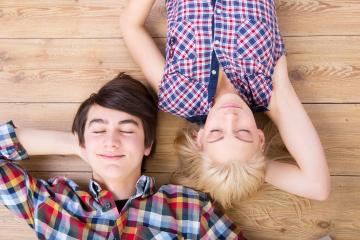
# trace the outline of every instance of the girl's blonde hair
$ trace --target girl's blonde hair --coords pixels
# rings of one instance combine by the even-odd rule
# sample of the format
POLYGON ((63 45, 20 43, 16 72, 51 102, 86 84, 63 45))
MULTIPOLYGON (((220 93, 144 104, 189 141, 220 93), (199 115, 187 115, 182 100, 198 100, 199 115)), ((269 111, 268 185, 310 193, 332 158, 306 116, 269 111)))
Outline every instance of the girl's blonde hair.
POLYGON ((248 198, 252 195, 257 192, 259 188, 263 185, 265 177, 265 157, 260 148, 253 157, 244 163, 240 163, 235 161, 231 161, 224 163, 220 161, 210 161, 197 144, 196 138, 199 127, 195 125, 190 125, 178 132, 175 141, 175 149, 178 155, 179 165, 178 169, 173 173, 171 181, 176 184, 183 185, 209 194, 215 202, 225 209, 232 207, 236 203, 248 198))
POLYGON ((264 154, 258 154, 246 164, 241 164, 229 163, 225 165, 209 164, 206 158, 197 145, 196 138, 199 127, 195 126, 189 126, 178 132, 175 142, 176 151, 179 157, 179 167, 173 174, 171 181, 176 184, 181 184, 210 194, 214 201, 216 206, 220 208, 251 238, 255 229, 268 230, 268 226, 277 226, 283 229, 288 225, 288 220, 291 219, 300 227, 304 227, 304 221, 301 220, 303 208, 311 208, 310 202, 306 199, 279 190, 268 184, 264 184, 265 168, 265 157, 273 160, 288 161, 292 159, 283 144, 274 124, 270 123, 265 126, 264 131, 266 138, 266 146, 264 154))

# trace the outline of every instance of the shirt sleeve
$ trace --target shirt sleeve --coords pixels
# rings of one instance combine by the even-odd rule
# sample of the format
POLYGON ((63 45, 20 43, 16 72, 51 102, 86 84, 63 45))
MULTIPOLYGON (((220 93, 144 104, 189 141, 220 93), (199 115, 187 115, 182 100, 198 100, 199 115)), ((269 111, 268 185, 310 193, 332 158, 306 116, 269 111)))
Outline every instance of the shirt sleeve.
POLYGON ((21 145, 18 140, 16 136, 15 129, 15 127, 12 121, 0 125, 0 162, 3 162, 5 160, 15 161, 20 160, 24 160, 28 158, 27 152, 26 151, 21 145))
POLYGON ((200 239, 206 240, 215 239, 233 239, 246 240, 239 228, 225 215, 219 211, 216 211, 211 203, 212 202, 208 202, 203 208, 202 214, 200 218, 200 239))
POLYGON ((48 194, 45 181, 39 180, 32 177, 21 167, 14 162, 14 161, 27 159, 28 157, 26 152, 17 139, 16 136, 13 124, 9 122, 0 126, 0 204, 2 204, 19 217, 27 221, 30 226, 34 229, 34 207, 36 203, 35 199, 38 199, 44 196, 44 194, 48 194))

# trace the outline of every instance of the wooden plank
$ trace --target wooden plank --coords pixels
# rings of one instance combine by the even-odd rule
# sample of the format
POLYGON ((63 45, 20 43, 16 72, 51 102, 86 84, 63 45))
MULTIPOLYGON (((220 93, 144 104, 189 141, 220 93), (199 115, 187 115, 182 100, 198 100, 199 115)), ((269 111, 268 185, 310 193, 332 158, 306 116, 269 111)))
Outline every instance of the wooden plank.
MULTIPOLYGON (((268 240, 277 239, 296 239, 300 240, 305 239, 320 239, 321 236, 329 235, 334 239, 349 240, 360 234, 360 212, 359 177, 354 177, 332 176, 332 192, 329 199, 325 202, 311 201, 309 206, 305 201, 300 200, 292 201, 283 193, 278 191, 272 195, 263 194, 256 200, 250 201, 243 212, 248 213, 247 217, 241 217, 239 223, 243 228, 248 238, 256 240, 261 239, 268 240), (298 211, 299 206, 302 211, 298 211)), ((232 213, 240 216, 244 216, 235 209, 232 213)))
POLYGON ((301 0, 303 1, 295 0, 277 0, 277 11, 280 28, 284 36, 306 36, 313 35, 311 36, 332 35, 360 35, 360 2, 356 0, 301 0))
MULTIPOLYGON (((0 26, 1 38, 117 38, 121 37, 118 21, 122 10, 128 0, 114 1, 116 0, 94 1, 87 0, 83 1, 42 0, 37 2, 25 1, 21 2, 11 1, 2 1, 0 4, 0 26)), ((301 1, 295 0, 277 0, 276 3, 280 27, 284 36, 334 35, 360 35, 360 3, 356 0, 344 0, 340 1, 336 0, 305 0, 301 1)), ((166 18, 165 1, 158 0, 155 5, 148 20, 147 25, 152 36, 160 37, 164 37, 166 32, 166 18)))
MULTIPOLYGON (((335 175, 360 175, 360 164, 355 160, 360 159, 360 121, 360 104, 318 104, 310 105, 306 104, 305 107, 318 131, 325 149, 330 167, 331 173, 335 175)), ((16 124, 21 127, 34 127, 48 129, 66 130, 70 129, 73 114, 79 104, 10 104, 2 103, 0 106, 0 123, 12 118, 16 124)), ((165 113, 160 113, 159 118, 158 141, 157 150, 153 158, 148 160, 146 167, 147 171, 152 172, 172 172, 176 167, 176 157, 173 151, 173 142, 175 134, 178 128, 185 125, 185 121, 165 113)), ((24 162, 24 166, 29 170, 38 171, 88 171, 89 169, 85 163, 75 157, 63 157, 59 156, 37 157, 34 156, 31 161, 24 162)), ((272 155, 274 157, 285 155, 282 144, 272 155)), ((258 119, 264 121, 268 121, 265 119, 258 119)))
POLYGON ((76 36, 80 38, 87 37, 109 37, 118 35, 119 29, 117 22, 121 6, 124 1, 64 1, 60 0, 50 1, 43 0, 34 2, 30 1, 17 2, 15 1, 2 1, 0 6, 1 10, 1 26, 0 30, 3 38, 33 38, 72 37, 76 36))
MULTIPOLYGON (((97 91, 100 87, 113 78, 120 72, 126 72, 140 79, 141 74, 138 66, 132 61, 122 40, 111 39, 103 40, 94 40, 88 39, 74 40, 60 39, 54 40, 50 39, 34 40, 12 39, 10 40, 0 40, 0 80, 0 89, 13 89, 0 98, 0 102, 79 102, 88 97, 90 93, 97 91)), ((159 43, 163 49, 164 40, 160 40, 159 43)))
MULTIPOLYGON (((117 1, 113 0, 95 1, 88 0, 80 1, 70 1, 56 0, 52 1, 46 0, 42 0, 34 2, 28 1, 23 2, 3 1, 0 4, 0 26, 1 38, 117 38, 121 37, 119 25, 119 19, 123 7, 127 4, 127 0, 123 0, 117 1)), ((166 22, 165 9, 162 1, 157 1, 149 17, 147 25, 150 31, 153 36, 164 36, 166 29, 166 22)))
POLYGON ((290 78, 299 97, 302 101, 307 103, 322 102, 336 103, 359 102, 360 98, 358 91, 360 88, 360 59, 357 57, 360 53, 359 37, 315 37, 305 38, 286 38, 285 42, 288 54, 289 70, 290 78))
MULTIPOLYGON (((258 198, 243 206, 242 213, 239 213, 240 209, 233 209, 231 213, 241 217, 238 221, 248 239, 270 239, 285 239, 318 239, 322 236, 329 234, 334 239, 351 240, 360 233, 360 197, 358 193, 360 186, 359 177, 349 176, 332 176, 332 193, 328 201, 324 202, 311 201, 309 206, 306 201, 301 200, 297 200, 295 205, 291 198, 279 191, 275 191, 275 194, 269 195, 265 193, 260 195, 258 198), (298 212, 297 207, 301 207, 301 216, 298 212), (244 213, 252 213, 244 217, 244 213)), ((5 239, 35 239, 33 232, 25 223, 17 218, 9 211, 0 205, 0 231, 2 235, 8 237, 5 239)), ((70 173, 69 177, 82 180, 88 177, 88 174, 78 173, 70 173)), ((167 174, 152 173, 152 175, 166 182, 168 177, 167 174)))
MULTIPOLYGON (((0 40, 0 89, 12 89, 0 95, 0 102, 80 102, 118 74, 118 72, 124 71, 141 80, 145 80, 139 68, 132 60, 122 40, 114 39, 95 40, 91 39, 53 39, 33 40, 0 40)), ((288 52, 289 72, 296 91, 303 102, 310 103, 348 103, 360 102, 360 95, 358 91, 360 87, 360 44, 360 37, 296 37, 285 39, 288 52)), ((159 48, 164 49, 165 39, 156 39, 159 48)))

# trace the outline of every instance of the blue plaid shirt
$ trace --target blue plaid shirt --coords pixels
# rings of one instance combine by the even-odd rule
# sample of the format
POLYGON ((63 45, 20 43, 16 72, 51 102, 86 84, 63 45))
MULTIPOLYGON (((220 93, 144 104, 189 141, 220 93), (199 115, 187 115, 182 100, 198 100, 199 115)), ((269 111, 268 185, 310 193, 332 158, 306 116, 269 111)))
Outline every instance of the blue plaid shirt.
POLYGON ((266 111, 269 103, 272 89, 272 83, 271 78, 276 62, 285 52, 283 41, 278 28, 275 5, 273 0, 166 0, 168 26, 166 53, 166 66, 159 93, 159 109, 190 120, 203 122, 212 106, 218 79, 219 67, 221 66, 227 77, 240 95, 247 103, 253 111, 266 111))

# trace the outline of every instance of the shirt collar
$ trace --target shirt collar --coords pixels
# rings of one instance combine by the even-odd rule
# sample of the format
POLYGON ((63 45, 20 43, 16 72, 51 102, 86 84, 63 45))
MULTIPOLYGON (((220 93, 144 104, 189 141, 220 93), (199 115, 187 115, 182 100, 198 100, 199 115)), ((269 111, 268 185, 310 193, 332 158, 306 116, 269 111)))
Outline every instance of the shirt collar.
MULTIPOLYGON (((136 198, 146 198, 152 195, 156 192, 155 184, 155 180, 151 177, 144 175, 142 175, 138 180, 136 184, 136 191, 131 198, 131 199, 136 198)), ((97 200, 100 196, 101 191, 103 190, 101 186, 96 180, 92 179, 90 179, 89 184, 89 190, 92 196, 97 200)))

